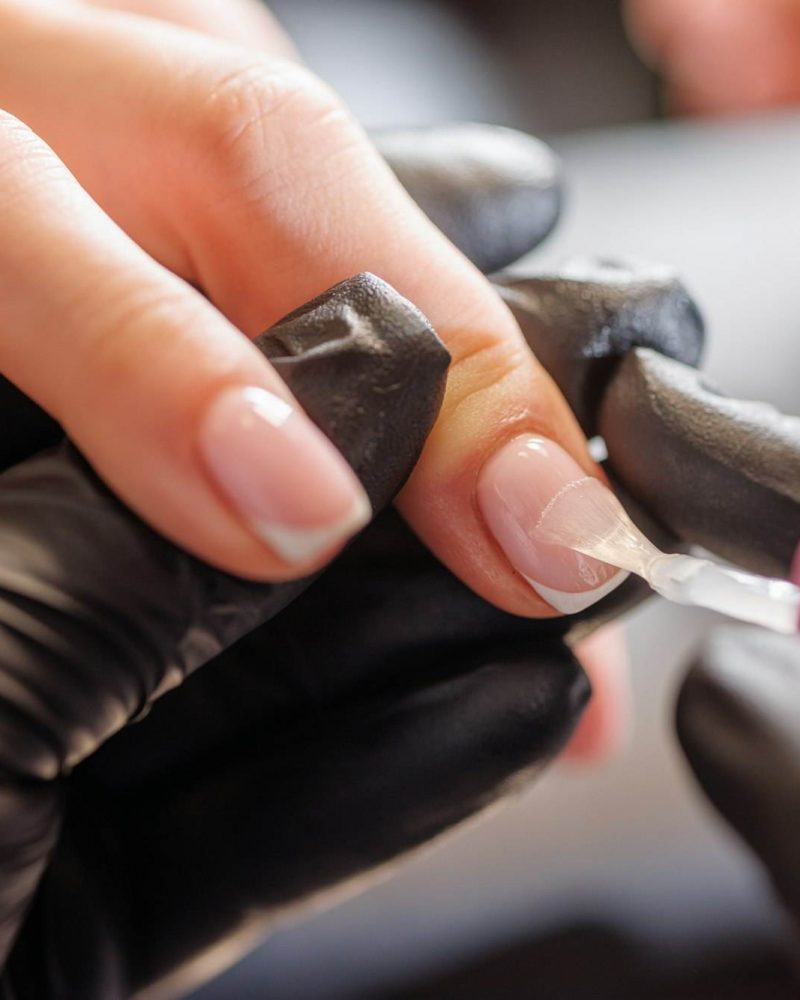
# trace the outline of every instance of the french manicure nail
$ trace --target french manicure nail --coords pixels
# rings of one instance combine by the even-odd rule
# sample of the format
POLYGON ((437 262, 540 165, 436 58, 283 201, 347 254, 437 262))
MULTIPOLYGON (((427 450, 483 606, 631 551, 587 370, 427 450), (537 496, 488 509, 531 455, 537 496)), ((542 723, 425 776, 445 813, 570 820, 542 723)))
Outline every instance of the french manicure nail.
POLYGON ((605 563, 545 540, 538 529, 544 515, 556 498, 575 483, 587 478, 587 474, 565 450, 551 440, 536 435, 527 435, 513 440, 505 445, 486 463, 479 477, 477 495, 480 508, 490 530, 514 567, 541 597, 562 614, 574 614, 594 604, 622 583, 628 574, 605 563))
POLYGON ((200 450, 208 470, 222 492, 250 526, 282 559, 291 564, 305 564, 353 535, 369 521, 372 509, 362 486, 342 456, 308 418, 279 396, 258 387, 235 387, 224 390, 208 409, 200 431, 200 450))

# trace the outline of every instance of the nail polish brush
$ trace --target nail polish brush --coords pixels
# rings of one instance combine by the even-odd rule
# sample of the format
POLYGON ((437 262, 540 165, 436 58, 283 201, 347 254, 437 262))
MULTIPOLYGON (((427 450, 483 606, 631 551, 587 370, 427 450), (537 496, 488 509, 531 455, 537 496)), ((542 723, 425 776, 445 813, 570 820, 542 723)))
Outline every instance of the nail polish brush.
POLYGON ((658 593, 673 602, 711 609, 734 618, 788 634, 800 632, 800 588, 786 581, 753 575, 719 565, 706 559, 680 554, 667 554, 658 549, 635 525, 615 495, 595 477, 582 477, 564 486, 545 507, 532 534, 544 542, 559 545, 640 576, 658 593))

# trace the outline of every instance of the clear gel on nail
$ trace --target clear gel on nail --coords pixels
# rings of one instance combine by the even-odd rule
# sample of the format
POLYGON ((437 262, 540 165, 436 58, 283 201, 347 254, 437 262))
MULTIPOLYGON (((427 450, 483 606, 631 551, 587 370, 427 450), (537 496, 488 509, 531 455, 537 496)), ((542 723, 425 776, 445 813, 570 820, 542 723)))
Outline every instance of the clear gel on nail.
POLYGON ((635 525, 615 495, 596 478, 585 477, 568 484, 546 506, 534 531, 543 541, 560 545, 636 574, 646 580, 655 591, 673 602, 699 606, 717 611, 735 618, 788 634, 797 633, 800 621, 800 588, 786 581, 756 576, 720 566, 710 561, 689 556, 665 554, 649 541, 635 525))

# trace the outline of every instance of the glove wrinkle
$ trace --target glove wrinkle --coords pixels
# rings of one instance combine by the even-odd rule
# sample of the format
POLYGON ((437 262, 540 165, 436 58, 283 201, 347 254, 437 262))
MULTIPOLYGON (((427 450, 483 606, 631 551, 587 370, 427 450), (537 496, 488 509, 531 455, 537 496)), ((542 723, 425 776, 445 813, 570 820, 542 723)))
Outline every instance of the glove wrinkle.
POLYGON ((35 784, 15 783, 4 776, 0 780, 0 965, 3 964, 13 942, 17 929, 25 916, 37 885, 56 845, 60 831, 62 812, 61 789, 56 785, 39 786, 35 784))

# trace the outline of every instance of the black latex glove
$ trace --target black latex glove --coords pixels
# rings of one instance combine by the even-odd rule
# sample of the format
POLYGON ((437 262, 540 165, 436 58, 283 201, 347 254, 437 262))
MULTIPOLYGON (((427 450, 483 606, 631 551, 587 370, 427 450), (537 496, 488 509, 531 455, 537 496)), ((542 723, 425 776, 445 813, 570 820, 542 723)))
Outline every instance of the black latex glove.
POLYGON ((677 711, 677 725, 681 744, 699 783, 723 818, 734 828, 764 864, 781 898, 800 924, 800 715, 800 638, 779 636, 754 628, 728 627, 716 630, 699 655, 681 689, 677 711))

